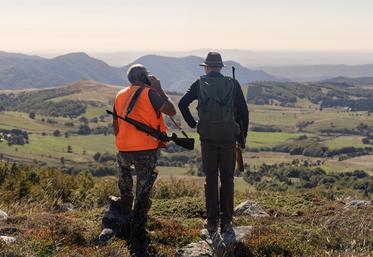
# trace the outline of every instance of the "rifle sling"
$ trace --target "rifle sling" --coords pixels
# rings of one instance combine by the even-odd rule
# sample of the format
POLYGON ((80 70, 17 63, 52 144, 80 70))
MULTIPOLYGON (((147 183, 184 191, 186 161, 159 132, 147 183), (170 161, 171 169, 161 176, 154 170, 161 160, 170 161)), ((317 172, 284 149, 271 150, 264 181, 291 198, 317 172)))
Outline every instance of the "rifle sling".
POLYGON ((167 135, 163 134, 160 130, 156 129, 145 124, 128 117, 129 114, 131 113, 135 106, 138 100, 140 95, 144 89, 143 87, 140 87, 135 93, 132 98, 129 104, 126 113, 126 115, 123 120, 134 126, 139 130, 158 139, 162 141, 168 141, 170 140, 167 135))

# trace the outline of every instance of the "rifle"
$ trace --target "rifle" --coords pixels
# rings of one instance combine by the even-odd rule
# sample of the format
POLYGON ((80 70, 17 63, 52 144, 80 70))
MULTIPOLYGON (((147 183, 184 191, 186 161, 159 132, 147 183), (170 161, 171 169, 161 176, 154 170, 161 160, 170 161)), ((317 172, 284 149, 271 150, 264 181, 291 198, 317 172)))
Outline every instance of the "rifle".
MULTIPOLYGON (((240 129, 240 133, 237 140, 236 149, 236 157, 237 167, 240 172, 244 172, 244 166, 242 152, 242 148, 243 150, 246 146, 245 145, 245 139, 244 135, 242 119, 239 122, 240 129)), ((236 80, 235 73, 235 68, 236 67, 232 66, 232 72, 234 81, 236 80)))
MULTIPOLYGON (((107 113, 115 117, 125 121, 134 126, 139 130, 160 140, 160 141, 167 142, 172 141, 177 145, 178 145, 189 150, 193 150, 194 148, 194 138, 189 138, 186 136, 186 138, 180 138, 174 133, 170 136, 154 128, 135 120, 128 117, 129 116, 123 117, 118 115, 108 110, 106 110, 107 113)), ((182 134, 186 135, 186 133, 185 132, 182 134)))

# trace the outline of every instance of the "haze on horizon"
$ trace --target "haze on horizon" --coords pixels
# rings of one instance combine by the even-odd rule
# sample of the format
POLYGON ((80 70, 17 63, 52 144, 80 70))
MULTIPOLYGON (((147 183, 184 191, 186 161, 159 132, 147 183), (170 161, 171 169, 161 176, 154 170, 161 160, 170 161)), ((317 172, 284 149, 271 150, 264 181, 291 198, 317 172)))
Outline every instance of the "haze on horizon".
POLYGON ((138 0, 134 1, 122 0, 109 0, 105 1, 93 0, 14 0, 10 1, 0 0, 0 33, 1 37, 0 50, 12 52, 46 53, 78 51, 97 52, 138 51, 182 51, 205 48, 212 49, 242 49, 260 51, 336 51, 373 52, 373 34, 371 30, 373 26, 373 2, 369 0, 330 0, 326 1, 318 0, 254 0, 250 1, 236 0, 218 2, 210 0, 200 1, 193 0, 189 1, 160 0, 154 1, 138 0))

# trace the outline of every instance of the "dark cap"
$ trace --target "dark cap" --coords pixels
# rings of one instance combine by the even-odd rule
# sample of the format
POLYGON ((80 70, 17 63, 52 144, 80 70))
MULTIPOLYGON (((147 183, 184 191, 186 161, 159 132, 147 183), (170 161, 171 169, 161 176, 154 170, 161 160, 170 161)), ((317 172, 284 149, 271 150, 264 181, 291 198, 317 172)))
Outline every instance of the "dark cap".
POLYGON ((225 65, 223 63, 222 58, 220 54, 216 52, 209 52, 207 56, 205 61, 204 62, 200 64, 200 66, 215 67, 225 67, 225 65))

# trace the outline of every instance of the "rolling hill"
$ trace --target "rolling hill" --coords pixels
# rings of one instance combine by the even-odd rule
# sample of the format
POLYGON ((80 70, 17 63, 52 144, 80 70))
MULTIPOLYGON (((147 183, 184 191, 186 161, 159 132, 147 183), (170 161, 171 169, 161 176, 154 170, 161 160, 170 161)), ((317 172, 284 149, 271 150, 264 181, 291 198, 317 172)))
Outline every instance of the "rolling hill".
MULTIPOLYGON (((122 67, 113 67, 100 60, 91 57, 84 53, 72 53, 49 59, 36 56, 31 56, 20 54, 0 52, 0 88, 12 89, 21 88, 39 88, 52 87, 81 80, 92 80, 107 84, 120 85, 126 84, 125 74, 130 64, 122 67)), ((198 65, 203 59, 199 57, 191 56, 180 58, 151 55, 147 55, 140 58, 132 63, 140 63, 146 65, 152 73, 160 78, 165 89, 182 92, 204 71, 198 65)), ((267 80, 275 80, 276 78, 262 71, 251 70, 242 66, 238 63, 228 61, 227 66, 236 65, 238 78, 243 83, 254 81, 267 80)), ((228 74, 231 69, 225 69, 228 74)))
POLYGON ((373 85, 373 77, 360 77, 354 78, 339 76, 334 78, 333 78, 321 81, 321 82, 326 83, 342 83, 350 85, 360 86, 373 85))
POLYGON ((284 77, 292 80, 301 82, 310 81, 316 82, 317 81, 329 79, 340 76, 355 78, 360 77, 373 77, 373 64, 366 64, 364 65, 307 65, 297 66, 293 65, 289 66, 274 66, 260 67, 260 69, 271 74, 275 76, 284 77))

